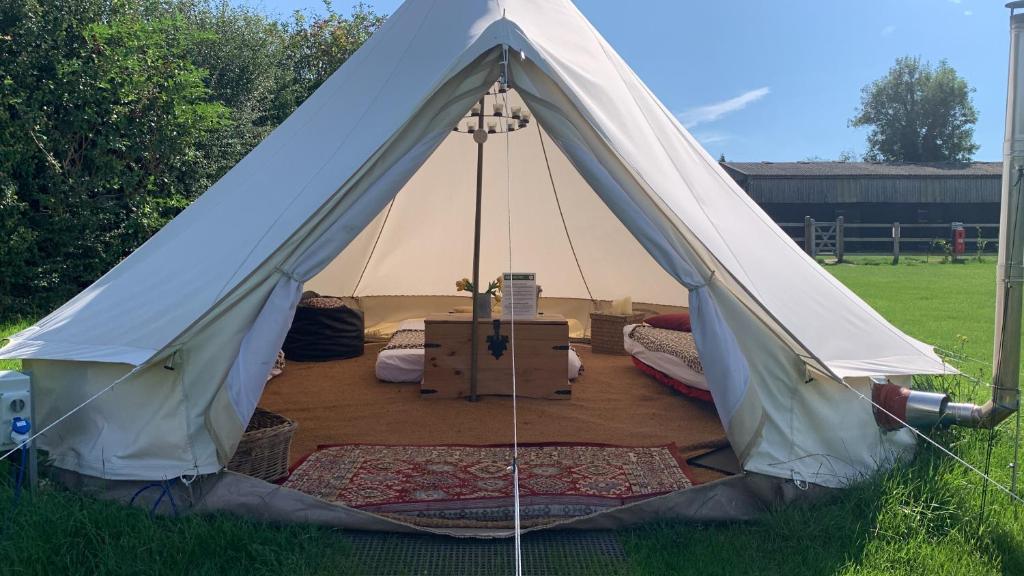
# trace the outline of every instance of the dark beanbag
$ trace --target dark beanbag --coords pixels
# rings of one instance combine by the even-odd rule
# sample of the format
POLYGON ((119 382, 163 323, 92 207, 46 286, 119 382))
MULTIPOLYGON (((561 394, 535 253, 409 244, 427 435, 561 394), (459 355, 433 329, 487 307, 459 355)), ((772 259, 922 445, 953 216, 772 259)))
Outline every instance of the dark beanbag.
POLYGON ((283 346, 285 356, 289 361, 316 362, 351 358, 361 356, 364 351, 364 322, 362 312, 346 306, 341 299, 325 297, 304 298, 299 304, 283 346))

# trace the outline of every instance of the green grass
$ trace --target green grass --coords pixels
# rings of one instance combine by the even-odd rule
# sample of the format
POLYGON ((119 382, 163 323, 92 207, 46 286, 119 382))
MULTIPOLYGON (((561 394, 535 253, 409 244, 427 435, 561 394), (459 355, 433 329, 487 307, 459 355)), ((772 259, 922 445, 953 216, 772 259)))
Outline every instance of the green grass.
MULTIPOLYGON (((989 489, 987 513, 982 517, 982 483, 978 477, 936 450, 924 446, 911 464, 884 474, 823 503, 780 510, 757 522, 697 526, 683 523, 661 523, 618 532, 629 554, 627 573, 639 575, 714 574, 959 575, 1024 574, 1024 510, 1010 506, 1006 496, 989 489)), ((145 513, 54 489, 45 489, 32 499, 23 502, 0 536, 0 574, 356 574, 344 536, 335 531, 302 526, 278 527, 219 516, 150 520, 145 513)), ((853 264, 831 265, 826 268, 903 330, 920 339, 985 361, 991 357, 996 267, 991 262, 942 265, 907 256, 899 266, 888 265, 886 258, 850 257, 853 264)), ((989 432, 954 429, 935 437, 974 465, 983 467, 989 432)), ((992 436, 992 476, 1008 485, 1015 423, 1011 419, 992 436)), ((1 488, 0 513, 6 519, 10 506, 10 488, 1 488)), ((987 368, 968 362, 964 367, 987 378, 987 368)))
MULTIPOLYGON (((906 259, 898 266, 871 260, 854 264, 829 265, 825 268, 855 292, 891 322, 909 334, 921 340, 948 350, 958 350, 962 343, 964 354, 991 364, 994 330, 993 326, 996 282, 996 267, 993 259, 980 263, 971 261, 961 264, 937 264, 934 256, 931 264, 924 264, 920 258, 906 259)), ((961 368, 980 367, 975 362, 961 368)))
MULTIPOLYGON (((28 321, 22 320, 20 321, 0 322, 0 344, 3 344, 3 339, 7 336, 24 329, 32 324, 28 321)), ((20 360, 0 360, 0 370, 18 370, 22 367, 20 360)))

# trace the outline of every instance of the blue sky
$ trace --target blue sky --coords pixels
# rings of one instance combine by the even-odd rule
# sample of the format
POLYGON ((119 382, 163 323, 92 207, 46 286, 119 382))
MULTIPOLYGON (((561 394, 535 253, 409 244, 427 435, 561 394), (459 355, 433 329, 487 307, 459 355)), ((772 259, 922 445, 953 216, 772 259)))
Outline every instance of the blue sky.
MULTIPOLYGON (((846 126, 858 106, 861 87, 884 74, 899 55, 915 55, 934 62, 944 58, 977 90, 972 97, 980 115, 974 139, 980 146, 976 160, 1001 160, 1008 54, 1008 11, 1001 0, 862 0, 855 2, 796 0, 762 1, 647 0, 628 2, 605 0, 575 0, 581 10, 668 107, 676 113, 711 153, 739 161, 800 160, 811 157, 834 158, 844 151, 864 152, 866 130, 846 126)), ((295 10, 322 11, 320 0, 234 0, 284 17, 295 10)), ((402 3, 398 0, 367 1, 379 12, 391 13, 402 3)), ((335 9, 345 13, 353 2, 334 0, 335 9)))

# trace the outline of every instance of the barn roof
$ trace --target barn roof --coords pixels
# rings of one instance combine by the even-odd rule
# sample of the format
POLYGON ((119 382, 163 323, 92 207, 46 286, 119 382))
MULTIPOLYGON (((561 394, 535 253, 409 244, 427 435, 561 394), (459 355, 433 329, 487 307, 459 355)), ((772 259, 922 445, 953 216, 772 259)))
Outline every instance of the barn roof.
POLYGON ((747 176, 760 177, 809 177, 813 178, 834 177, 843 178, 854 177, 861 178, 865 177, 906 178, 949 177, 961 178, 968 177, 985 177, 1000 178, 1002 171, 1002 162, 940 163, 882 163, 860 162, 818 161, 800 161, 796 162, 724 162, 723 167, 747 176))
POLYGON ((1002 162, 946 163, 879 163, 857 162, 726 162, 721 164, 755 202, 760 204, 789 203, 998 203, 1000 199, 1002 170, 1002 162))

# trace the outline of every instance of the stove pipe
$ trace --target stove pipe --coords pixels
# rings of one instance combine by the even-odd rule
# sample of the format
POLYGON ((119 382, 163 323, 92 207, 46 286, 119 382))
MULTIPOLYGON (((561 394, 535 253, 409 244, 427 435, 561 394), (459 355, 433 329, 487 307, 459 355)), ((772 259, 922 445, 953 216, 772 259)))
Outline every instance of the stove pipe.
POLYGON ((992 396, 986 404, 954 403, 943 393, 919 391, 896 387, 883 378, 873 379, 876 402, 884 410, 876 410, 876 420, 882 429, 896 429, 905 422, 916 428, 955 425, 978 428, 993 428, 1018 410, 1020 397, 1019 381, 1021 340, 1022 286, 1024 278, 1024 205, 1021 201, 1021 193, 1024 186, 1024 48, 1024 12, 1017 14, 1017 10, 1024 8, 1024 0, 1017 0, 1006 5, 1010 10, 1010 47, 1001 198, 1001 207, 998 254, 995 331, 993 359, 992 396))

